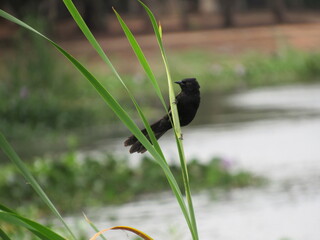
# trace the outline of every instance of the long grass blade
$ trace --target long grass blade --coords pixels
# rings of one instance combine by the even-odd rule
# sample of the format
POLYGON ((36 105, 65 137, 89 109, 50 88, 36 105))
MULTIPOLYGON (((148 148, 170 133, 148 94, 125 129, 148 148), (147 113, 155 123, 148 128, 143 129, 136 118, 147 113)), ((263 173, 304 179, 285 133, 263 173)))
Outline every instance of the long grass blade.
POLYGON ((0 238, 3 240, 11 240, 7 234, 0 228, 0 238))
MULTIPOLYGON (((86 221, 96 233, 100 232, 100 231, 95 225, 85 214, 84 212, 83 214, 86 221)), ((103 234, 101 234, 100 237, 105 240, 107 240, 103 234)))
POLYGON ((29 230, 39 237, 40 239, 47 240, 65 240, 65 238, 64 238, 42 225, 29 219, 28 219, 16 214, 5 212, 0 212, 0 220, 17 226, 23 227, 29 230))
POLYGON ((24 227, 31 231, 32 232, 40 238, 46 240, 61 240, 65 239, 48 228, 40 224, 22 216, 16 213, 10 209, 0 204, 0 218, 1 220, 14 225, 24 227))
MULTIPOLYGON (((131 46, 139 61, 145 72, 152 84, 154 89, 155 89, 156 93, 168 114, 168 110, 166 105, 164 99, 157 81, 149 64, 141 48, 132 33, 116 10, 113 7, 113 9, 120 24, 131 46)), ((158 152, 164 157, 164 156, 158 142, 154 136, 155 135, 148 132, 149 135, 153 144, 158 152)))
POLYGON ((179 118, 177 107, 175 103, 175 96, 168 62, 166 54, 163 46, 162 37, 162 30, 161 26, 158 26, 157 22, 153 14, 149 8, 142 2, 138 0, 142 6, 143 6, 149 17, 155 33, 161 53, 163 61, 165 66, 168 82, 169 92, 170 106, 172 111, 172 115, 176 140, 178 149, 181 167, 186 196, 187 198, 189 214, 192 224, 190 230, 194 240, 198 240, 198 234, 196 221, 192 199, 190 186, 189 181, 187 166, 184 153, 182 141, 182 136, 179 118))
POLYGON ((174 124, 174 129, 177 135, 181 138, 181 131, 179 118, 176 104, 175 103, 175 95, 172 80, 169 69, 169 67, 166 54, 163 46, 162 39, 162 33, 158 30, 160 29, 153 14, 149 8, 143 3, 139 0, 138 0, 140 3, 144 8, 149 16, 152 26, 153 26, 156 37, 164 63, 167 76, 169 91, 169 96, 170 106, 172 114, 172 119, 174 124))
POLYGON ((106 229, 102 230, 96 233, 90 240, 96 240, 96 238, 105 232, 112 230, 122 230, 134 233, 135 234, 145 240, 153 240, 153 238, 152 238, 145 233, 137 229, 131 227, 125 226, 116 226, 106 229))
POLYGON ((1 204, 0 205, 0 210, 5 212, 14 213, 16 213, 14 211, 1 204))
POLYGON ((28 169, 20 158, 8 142, 1 132, 0 133, 0 147, 3 151, 8 157, 18 168, 28 182, 33 188, 43 201, 60 220, 72 237, 74 239, 76 239, 74 235, 60 214, 46 194, 41 187, 34 178, 28 169))
POLYGON ((167 112, 168 112, 168 110, 162 94, 160 88, 152 70, 141 48, 136 39, 130 30, 117 11, 113 8, 113 12, 114 11, 119 22, 131 46, 138 59, 146 74, 150 80, 156 92, 157 96, 158 96, 167 112))

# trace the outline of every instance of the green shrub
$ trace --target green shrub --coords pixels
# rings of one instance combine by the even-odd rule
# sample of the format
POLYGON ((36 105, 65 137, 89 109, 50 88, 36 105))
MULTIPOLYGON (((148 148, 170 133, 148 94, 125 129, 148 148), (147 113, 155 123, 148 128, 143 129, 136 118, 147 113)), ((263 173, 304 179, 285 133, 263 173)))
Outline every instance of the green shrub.
MULTIPOLYGON (((29 169, 57 207, 65 211, 78 211, 89 205, 116 204, 132 200, 146 193, 153 193, 170 190, 166 178, 162 172, 158 170, 157 164, 152 160, 146 157, 142 159, 141 163, 135 167, 129 167, 127 159, 116 158, 111 155, 107 155, 101 159, 97 159, 92 157, 87 157, 81 159, 71 152, 60 157, 52 157, 36 158, 33 162, 29 164, 29 169)), ((263 183, 263 178, 255 176, 251 172, 241 170, 235 171, 233 169, 227 161, 219 158, 214 158, 204 165, 195 160, 191 161, 188 165, 192 188, 195 190, 208 189, 227 189, 250 186, 256 186, 263 183)), ((19 206, 19 203, 23 202, 25 206, 30 205, 43 208, 41 201, 31 187, 25 181, 19 172, 11 165, 1 167, 0 174, 0 195, 5 196, 4 203, 13 207, 19 206)), ((172 166, 171 169, 173 173, 177 178, 179 185, 183 185, 180 169, 176 166, 172 166)))

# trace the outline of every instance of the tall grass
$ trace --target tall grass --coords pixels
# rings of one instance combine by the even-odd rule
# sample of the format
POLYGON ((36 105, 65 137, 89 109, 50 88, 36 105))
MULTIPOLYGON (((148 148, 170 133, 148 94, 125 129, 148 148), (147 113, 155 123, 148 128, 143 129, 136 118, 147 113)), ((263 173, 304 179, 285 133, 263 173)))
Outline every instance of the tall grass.
MULTIPOLYGON (((141 2, 149 17, 155 32, 166 71, 169 91, 169 98, 172 115, 172 122, 182 169, 182 173, 184 182, 184 189, 187 199, 187 204, 185 201, 181 190, 167 163, 166 159, 141 108, 115 68, 98 43, 78 12, 71 0, 63 0, 64 3, 77 24, 93 47, 104 61, 111 69, 117 79, 121 82, 127 93, 130 97, 140 117, 146 128, 151 141, 149 143, 148 137, 144 136, 134 121, 115 98, 111 94, 100 82, 97 78, 74 57, 56 43, 24 22, 1 10, 0 15, 1 16, 27 29, 48 41, 65 57, 70 61, 73 65, 91 84, 126 127, 130 130, 149 152, 164 172, 167 178, 169 184, 179 204, 188 226, 193 240, 198 240, 198 234, 195 216, 192 201, 186 162, 184 153, 177 109, 175 102, 175 95, 167 58, 162 41, 162 31, 149 8, 141 2)), ((60 215, 42 189, 35 180, 18 156, 13 150, 4 137, 1 135, 0 144, 3 150, 16 165, 41 198, 60 219, 68 230, 74 239, 74 235, 65 223, 60 215)), ((126 34, 133 49, 137 56, 140 63, 144 68, 154 88, 157 95, 167 111, 160 89, 153 75, 150 67, 134 37, 123 21, 117 11, 116 14, 123 29, 126 34)))

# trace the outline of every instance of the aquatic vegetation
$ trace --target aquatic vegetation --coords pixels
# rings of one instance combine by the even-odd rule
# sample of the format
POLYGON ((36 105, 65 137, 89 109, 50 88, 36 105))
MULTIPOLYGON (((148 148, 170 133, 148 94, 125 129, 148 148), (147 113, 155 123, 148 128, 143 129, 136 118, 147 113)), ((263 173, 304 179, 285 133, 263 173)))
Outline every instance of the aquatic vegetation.
MULTIPOLYGON (((66 211, 76 211, 94 205, 99 206, 111 204, 118 204, 134 200, 141 197, 147 193, 157 193, 170 190, 165 177, 151 158, 144 157, 137 166, 131 167, 127 159, 106 154, 104 158, 98 159, 90 156, 79 158, 76 153, 71 152, 58 157, 43 157, 35 159, 27 165, 33 175, 34 175, 41 186, 47 189, 48 194, 57 207, 61 210, 66 211)), ((229 190, 233 188, 238 188, 254 186, 260 186, 265 183, 265 179, 250 172, 245 170, 235 170, 226 160, 219 158, 213 158, 207 163, 201 163, 194 159, 188 164, 189 176, 191 180, 191 186, 194 192, 201 190, 207 190, 212 191, 224 189, 229 190)), ((41 201, 30 186, 25 181, 16 168, 11 165, 0 168, 0 195, 7 195, 3 202, 11 207, 15 208, 21 205, 36 207, 44 211, 45 209, 41 201)), ((179 185, 183 186, 180 166, 174 165, 171 169, 179 185)))

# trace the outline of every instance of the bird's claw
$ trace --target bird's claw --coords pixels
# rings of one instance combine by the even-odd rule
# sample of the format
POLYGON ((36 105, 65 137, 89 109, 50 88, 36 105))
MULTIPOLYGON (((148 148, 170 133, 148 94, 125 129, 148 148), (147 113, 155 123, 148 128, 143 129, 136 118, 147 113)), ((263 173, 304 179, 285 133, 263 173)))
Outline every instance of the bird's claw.
POLYGON ((183 135, 182 132, 179 138, 179 140, 183 140, 183 135))

